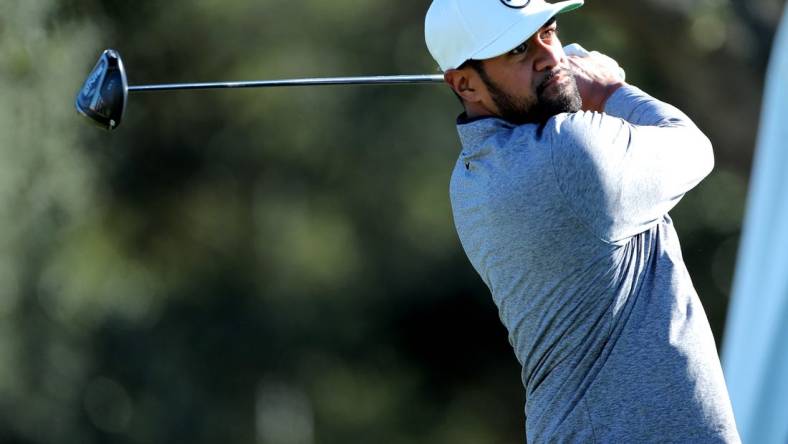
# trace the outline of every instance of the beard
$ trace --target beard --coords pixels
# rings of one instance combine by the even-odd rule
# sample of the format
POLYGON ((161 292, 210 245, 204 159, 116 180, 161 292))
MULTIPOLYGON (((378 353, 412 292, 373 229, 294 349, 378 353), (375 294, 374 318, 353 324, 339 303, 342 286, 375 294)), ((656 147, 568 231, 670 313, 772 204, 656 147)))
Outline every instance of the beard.
POLYGON ((549 72, 536 88, 536 100, 530 100, 516 96, 504 91, 490 79, 486 75, 482 75, 482 79, 485 83, 495 104, 498 108, 501 118, 511 123, 518 124, 525 124, 530 123, 543 124, 550 118, 558 114, 576 112, 581 110, 582 102, 574 75, 571 71, 564 69, 556 69, 549 72), (555 95, 546 95, 549 82, 561 73, 568 79, 563 85, 557 83, 555 95))

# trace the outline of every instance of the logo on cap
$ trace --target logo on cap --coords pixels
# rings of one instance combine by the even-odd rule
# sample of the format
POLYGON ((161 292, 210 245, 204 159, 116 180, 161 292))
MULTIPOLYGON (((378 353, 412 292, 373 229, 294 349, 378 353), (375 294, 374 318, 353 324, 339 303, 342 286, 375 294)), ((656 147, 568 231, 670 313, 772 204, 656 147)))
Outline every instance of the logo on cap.
POLYGON ((502 4, 503 4, 508 7, 517 9, 521 9, 527 6, 530 2, 530 0, 500 0, 502 4))

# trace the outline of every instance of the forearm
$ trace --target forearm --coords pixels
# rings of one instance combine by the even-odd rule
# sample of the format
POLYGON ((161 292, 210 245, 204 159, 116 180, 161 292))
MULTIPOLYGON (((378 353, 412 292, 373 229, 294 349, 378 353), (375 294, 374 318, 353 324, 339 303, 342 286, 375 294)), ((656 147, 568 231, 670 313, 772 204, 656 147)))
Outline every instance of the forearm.
POLYGON ((675 107, 656 99, 634 86, 627 84, 613 93, 608 99, 604 109, 605 113, 622 119, 632 124, 646 126, 690 126, 695 129, 694 124, 685 114, 675 107))

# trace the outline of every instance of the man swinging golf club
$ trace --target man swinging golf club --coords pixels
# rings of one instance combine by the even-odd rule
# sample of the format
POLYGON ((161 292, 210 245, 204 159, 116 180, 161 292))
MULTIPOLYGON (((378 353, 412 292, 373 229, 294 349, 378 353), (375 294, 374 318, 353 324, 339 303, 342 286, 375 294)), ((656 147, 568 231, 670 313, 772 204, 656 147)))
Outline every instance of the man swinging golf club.
POLYGON ((713 169, 711 143, 682 112, 623 82, 616 64, 596 53, 586 57, 567 57, 559 41, 555 16, 581 6, 584 0, 547 3, 542 0, 434 0, 427 14, 425 32, 427 47, 466 109, 457 122, 462 149, 451 179, 450 192, 456 229, 467 256, 491 292, 523 370, 527 442, 632 443, 657 442, 740 442, 712 333, 686 268, 668 211, 713 169))

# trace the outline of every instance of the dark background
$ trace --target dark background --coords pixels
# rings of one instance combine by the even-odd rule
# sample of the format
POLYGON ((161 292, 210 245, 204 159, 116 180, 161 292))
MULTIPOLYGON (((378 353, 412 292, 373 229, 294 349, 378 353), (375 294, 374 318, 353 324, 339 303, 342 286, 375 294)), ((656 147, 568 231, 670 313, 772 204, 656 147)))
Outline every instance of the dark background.
MULTIPOLYGON (((448 198, 448 178, 460 148, 453 123, 460 106, 446 87, 432 85, 181 92, 131 95, 122 127, 109 134, 91 126, 72 109, 75 95, 102 49, 112 46, 123 55, 131 83, 438 72, 423 43, 423 17, 429 2, 200 0, 192 1, 4 0, 0 15, 0 443, 84 443, 231 442, 283 444, 375 442, 396 443, 522 443, 523 401, 518 367, 488 292, 465 258, 453 228, 448 198)), ((763 79, 771 42, 783 3, 778 0, 597 0, 560 19, 562 40, 607 53, 625 67, 630 82, 686 111, 714 141, 716 170, 671 213, 681 237, 685 258, 720 344, 756 135, 763 79)))

